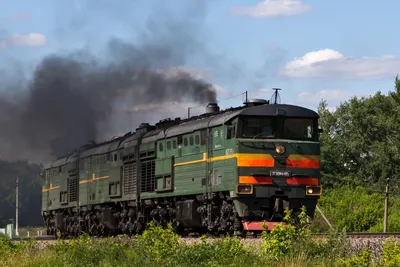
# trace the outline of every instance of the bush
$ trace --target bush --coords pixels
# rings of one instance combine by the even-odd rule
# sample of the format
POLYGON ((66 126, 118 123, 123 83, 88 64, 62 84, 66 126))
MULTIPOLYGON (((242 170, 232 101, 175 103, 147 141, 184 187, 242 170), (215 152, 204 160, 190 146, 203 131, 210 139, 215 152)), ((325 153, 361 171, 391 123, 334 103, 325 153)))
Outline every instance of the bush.
POLYGON ((346 259, 345 258, 341 258, 337 260, 338 265, 349 267, 367 267, 371 266, 372 252, 370 249, 364 249, 358 254, 360 255, 353 256, 346 259))
POLYGON ((310 238, 310 231, 306 228, 307 224, 307 217, 305 208, 303 207, 298 217, 299 221, 299 225, 296 227, 292 218, 292 214, 291 210, 285 210, 285 214, 284 221, 286 224, 279 223, 269 234, 266 230, 262 233, 263 241, 263 245, 262 247, 263 253, 275 258, 279 258, 288 252, 295 243, 301 243, 310 238))
POLYGON ((173 227, 169 224, 166 230, 160 226, 156 226, 151 222, 148 227, 141 236, 136 236, 135 249, 131 254, 131 259, 139 263, 144 264, 149 264, 151 263, 158 266, 169 266, 173 260, 174 254, 178 251, 179 247, 179 236, 173 232, 173 227))
POLYGON ((179 249, 175 256, 175 261, 173 266, 214 266, 258 266, 263 264, 263 258, 258 255, 249 247, 244 246, 240 239, 227 237, 225 239, 216 241, 209 244, 203 236, 201 242, 199 244, 183 245, 179 249))
POLYGON ((372 194, 368 194, 364 188, 360 187, 343 186, 343 187, 333 190, 324 197, 320 199, 319 204, 325 213, 332 221, 336 228, 341 229, 345 229, 349 232, 360 232, 367 231, 382 220, 383 208, 384 208, 382 195, 376 193, 372 194))
POLYGON ((56 245, 50 246, 50 250, 54 252, 58 261, 69 266, 99 266, 105 262, 116 263, 120 261, 127 261, 128 258, 125 252, 126 252, 127 244, 119 241, 114 238, 108 238, 100 240, 93 240, 87 235, 81 235, 77 240, 65 241, 59 240, 56 245))
MULTIPOLYGON (((325 191, 325 192, 318 202, 319 206, 334 227, 340 231, 344 230, 347 232, 379 232, 383 231, 384 197, 383 193, 370 192, 366 188, 359 186, 355 187, 351 185, 346 185, 325 191)), ((400 200, 396 195, 391 195, 389 203, 389 216, 388 231, 393 232, 400 232, 400 200)), ((312 232, 325 232, 330 229, 317 211, 312 226, 312 232)))
POLYGON ((390 267, 395 266, 400 266, 400 243, 394 241, 394 238, 391 238, 391 239, 383 244, 383 253, 381 263, 382 266, 386 266, 390 267))
MULTIPOLYGON (((367 249, 356 255, 348 256, 348 248, 345 234, 333 232, 326 240, 311 237, 304 207, 297 219, 298 225, 286 224, 280 224, 269 233, 263 232, 261 243, 244 245, 241 239, 234 237, 227 237, 221 240, 201 238, 199 243, 187 244, 176 235, 170 225, 165 229, 151 223, 141 236, 136 236, 133 240, 125 241, 119 238, 98 239, 83 235, 77 239, 69 241, 59 240, 54 244, 42 249, 39 248, 40 243, 30 241, 14 244, 5 238, 0 240, 0 266, 27 266, 31 267, 54 266, 98 266, 102 267, 121 266, 161 266, 165 267, 218 266, 239 267, 265 266, 267 261, 269 266, 372 266, 371 253, 367 249)), ((400 246, 392 241, 385 244, 383 257, 380 262, 381 266, 395 266, 400 263, 400 246)), ((285 216, 286 223, 294 223, 291 212, 287 209, 285 216)))
POLYGON ((344 256, 348 247, 343 233, 332 232, 326 241, 311 238, 311 232, 309 229, 308 218, 305 207, 303 207, 297 219, 298 223, 295 226, 291 210, 286 210, 284 220, 287 224, 279 223, 270 233, 264 232, 262 233, 263 238, 262 251, 265 257, 274 261, 277 265, 281 261, 299 258, 306 262, 322 262, 326 261, 331 262, 335 261, 339 257, 344 256))

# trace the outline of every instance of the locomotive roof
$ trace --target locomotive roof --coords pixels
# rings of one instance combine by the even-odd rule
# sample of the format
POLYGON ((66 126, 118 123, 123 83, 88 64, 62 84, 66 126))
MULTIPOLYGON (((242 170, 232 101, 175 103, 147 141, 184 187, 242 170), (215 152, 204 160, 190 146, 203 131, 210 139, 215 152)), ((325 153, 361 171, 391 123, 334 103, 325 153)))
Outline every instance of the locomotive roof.
POLYGON ((161 138, 167 138, 211 127, 227 123, 238 116, 282 116, 293 117, 314 118, 318 118, 319 116, 315 111, 305 108, 299 106, 283 104, 267 104, 251 107, 243 107, 239 109, 226 110, 211 116, 196 119, 183 121, 182 123, 166 128, 165 131, 151 131, 146 134, 144 140, 148 141, 148 142, 157 140, 161 138))
MULTIPOLYGON (((308 118, 319 118, 319 114, 310 109, 294 105, 284 104, 265 104, 248 107, 243 106, 241 107, 228 109, 212 114, 205 114, 178 121, 177 124, 159 129, 154 129, 149 131, 143 135, 143 142, 150 142, 165 138, 176 136, 219 125, 227 123, 238 116, 282 116, 308 118)), ((124 145, 131 146, 136 144, 136 140, 139 138, 140 134, 130 132, 125 135, 99 144, 92 144, 88 147, 82 146, 79 150, 81 151, 80 158, 84 158, 90 155, 102 154, 104 153, 111 152, 123 147, 124 145)), ((51 168, 63 165, 66 163, 76 161, 77 151, 74 152, 74 153, 54 161, 47 167, 51 168)))
POLYGON ((97 146, 84 150, 80 153, 80 158, 84 158, 90 155, 103 154, 105 153, 114 151, 118 149, 120 144, 122 140, 121 138, 115 138, 115 139, 106 143, 101 144, 97 146))

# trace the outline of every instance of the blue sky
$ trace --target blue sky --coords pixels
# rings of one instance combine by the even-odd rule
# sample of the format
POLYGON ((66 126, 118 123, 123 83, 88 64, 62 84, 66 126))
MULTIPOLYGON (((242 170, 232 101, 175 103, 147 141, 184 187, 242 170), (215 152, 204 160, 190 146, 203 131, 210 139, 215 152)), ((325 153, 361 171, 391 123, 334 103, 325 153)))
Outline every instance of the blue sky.
MULTIPOLYGON (((9 72, 14 64, 21 66, 29 73, 44 55, 51 53, 60 53, 84 47, 100 54, 108 40, 114 36, 127 40, 138 39, 150 15, 154 20, 163 19, 166 24, 170 18, 194 24, 193 30, 207 48, 207 58, 202 53, 190 56, 183 66, 197 69, 202 75, 220 88, 218 99, 223 100, 248 90, 250 97, 270 98, 273 86, 282 88, 281 95, 282 102, 302 105, 315 109, 321 98, 326 99, 331 108, 355 94, 359 96, 373 94, 379 90, 385 93, 393 89, 394 79, 400 68, 400 37, 397 33, 399 19, 396 19, 400 5, 400 1, 389 1, 379 4, 375 1, 293 0, 242 0, 180 0, 159 1, 143 0, 131 1, 89 0, 62 1, 50 0, 16 0, 12 1, 0 0, 0 68, 9 72)), ((238 97, 220 102, 222 107, 241 105, 242 98, 238 97)))

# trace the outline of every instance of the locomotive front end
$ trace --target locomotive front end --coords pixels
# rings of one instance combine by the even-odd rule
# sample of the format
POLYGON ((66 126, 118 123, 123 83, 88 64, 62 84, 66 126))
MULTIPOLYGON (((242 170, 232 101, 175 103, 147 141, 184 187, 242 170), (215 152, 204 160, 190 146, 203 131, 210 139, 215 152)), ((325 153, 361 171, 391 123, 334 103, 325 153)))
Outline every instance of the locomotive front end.
MULTIPOLYGON (((317 202, 322 192, 320 184, 320 145, 318 139, 319 132, 318 127, 318 115, 312 111, 294 106, 276 108, 275 114, 266 116, 261 112, 239 117, 237 131, 237 148, 238 152, 237 163, 238 178, 234 200, 235 208, 242 220, 243 231, 264 231, 263 224, 267 225, 270 230, 275 224, 282 221, 285 209, 291 209, 293 215, 298 215, 304 205, 308 216, 313 218, 317 202)), ((273 105, 266 105, 258 108, 266 108, 270 110, 273 105)))

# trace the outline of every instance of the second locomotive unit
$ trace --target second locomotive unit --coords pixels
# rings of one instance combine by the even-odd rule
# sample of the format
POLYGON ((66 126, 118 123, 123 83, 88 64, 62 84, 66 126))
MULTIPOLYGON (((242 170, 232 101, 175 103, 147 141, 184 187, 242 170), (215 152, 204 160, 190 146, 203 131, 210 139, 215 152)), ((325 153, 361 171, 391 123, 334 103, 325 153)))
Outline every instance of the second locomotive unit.
POLYGON ((221 111, 215 102, 208 105, 205 114, 187 119, 164 120, 154 125, 142 124, 135 131, 103 143, 85 145, 65 157, 55 160, 43 172, 42 214, 49 234, 76 235, 83 232, 100 236, 119 233, 132 234, 141 233, 151 220, 160 225, 172 224, 179 234, 189 231, 231 234, 235 231, 244 232, 263 230, 262 223, 266 222, 269 229, 282 220, 286 207, 298 213, 304 205, 309 216, 313 217, 317 201, 321 194, 320 178, 320 149, 318 123, 318 113, 296 105, 272 104, 265 100, 249 100, 239 107, 221 111))

